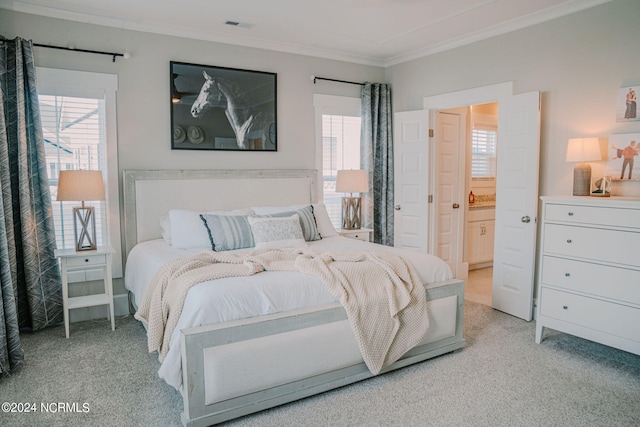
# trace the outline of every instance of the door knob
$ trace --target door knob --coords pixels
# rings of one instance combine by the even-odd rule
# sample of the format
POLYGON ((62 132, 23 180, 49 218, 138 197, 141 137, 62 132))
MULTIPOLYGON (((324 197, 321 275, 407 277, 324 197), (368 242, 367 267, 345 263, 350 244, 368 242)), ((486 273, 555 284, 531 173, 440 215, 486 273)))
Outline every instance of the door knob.
POLYGON ((521 218, 521 222, 525 223, 529 223, 531 219, 530 218, 529 216, 524 216, 521 218))
POLYGON ((394 209, 398 211, 401 210, 401 206, 399 205, 395 205, 394 209))
POLYGON ((457 203, 453 203, 453 206, 452 204, 453 209, 457 209, 461 206, 457 203))

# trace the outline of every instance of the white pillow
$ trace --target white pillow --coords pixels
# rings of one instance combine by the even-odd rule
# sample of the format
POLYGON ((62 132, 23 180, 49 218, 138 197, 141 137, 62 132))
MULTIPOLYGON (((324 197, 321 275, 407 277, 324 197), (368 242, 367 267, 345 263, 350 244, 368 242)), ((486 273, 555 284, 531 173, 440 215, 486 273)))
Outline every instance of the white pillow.
POLYGON ((211 245, 207 229, 201 219, 199 214, 236 215, 251 215, 252 212, 250 208, 231 211, 205 212, 200 212, 178 209, 173 209, 169 211, 169 219, 171 234, 171 246, 178 248, 205 248, 210 249, 211 245))
MULTIPOLYGON (((315 217, 317 229, 322 239, 323 238, 337 236, 338 234, 331 222, 324 204, 316 204, 312 204, 314 217, 315 217)), ((282 206, 266 207, 253 207, 252 209, 256 215, 268 215, 297 210, 308 206, 308 204, 303 204, 299 205, 282 206)))
POLYGON ((338 234, 330 220, 328 213, 324 204, 313 204, 314 211, 314 215, 316 219, 317 228, 322 238, 337 236, 338 234))
POLYGON ((298 215, 295 214, 289 217, 249 217, 248 220, 251 227, 256 248, 280 248, 306 246, 298 215))
POLYGON ((169 216, 165 215, 160 218, 160 226, 163 240, 169 245, 171 245, 171 232, 169 216))

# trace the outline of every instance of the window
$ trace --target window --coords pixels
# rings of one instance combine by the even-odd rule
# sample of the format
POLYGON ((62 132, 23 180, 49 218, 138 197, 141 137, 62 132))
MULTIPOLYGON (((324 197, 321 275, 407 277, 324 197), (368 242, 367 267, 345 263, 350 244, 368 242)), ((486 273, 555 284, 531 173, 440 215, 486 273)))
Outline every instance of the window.
MULTIPOLYGON (((111 245, 119 253, 121 249, 117 184, 118 184, 118 172, 115 133, 115 92, 117 81, 116 76, 103 74, 54 69, 38 68, 38 91, 49 183, 52 202, 52 209, 57 249, 75 248, 75 241, 72 208, 80 202, 60 202, 56 201, 59 172, 63 170, 101 170, 104 176, 106 200, 84 203, 95 208, 97 245, 111 245)), ((114 277, 122 277, 121 256, 114 256, 114 277)))
POLYGON ((360 169, 360 128, 361 124, 360 111, 360 98, 351 98, 320 95, 315 95, 314 100, 316 111, 317 123, 320 131, 318 136, 319 160, 322 164, 317 167, 322 171, 322 190, 323 200, 332 223, 338 230, 341 226, 342 194, 335 191, 337 170, 348 169, 360 169))
POLYGON ((486 127, 474 127, 472 131, 472 179, 495 178, 496 174, 496 160, 497 138, 497 129, 486 127))
MULTIPOLYGON (((49 180, 57 248, 64 249, 75 247, 75 240, 72 209, 78 202, 56 202, 58 179, 60 170, 101 170, 104 177, 108 172, 106 168, 106 138, 104 130, 105 114, 104 99, 85 98, 40 94, 39 99, 45 147, 45 154, 49 172, 49 180)), ((96 230, 97 244, 101 246, 108 242, 106 217, 106 201, 85 203, 90 206, 94 206, 96 214, 96 230)))

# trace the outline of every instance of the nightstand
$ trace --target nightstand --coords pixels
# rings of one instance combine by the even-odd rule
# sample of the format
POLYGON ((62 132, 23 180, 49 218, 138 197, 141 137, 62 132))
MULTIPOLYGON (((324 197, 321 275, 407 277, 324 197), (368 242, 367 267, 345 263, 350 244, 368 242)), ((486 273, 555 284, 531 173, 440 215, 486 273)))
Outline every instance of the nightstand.
POLYGON ((77 252, 73 249, 56 250, 55 255, 60 261, 61 274, 62 280, 63 302, 65 329, 66 338, 69 338, 69 310, 79 308, 103 305, 109 305, 109 314, 111 322, 112 330, 115 330, 114 310, 112 280, 112 254, 116 252, 111 246, 103 246, 93 250, 77 252), (68 273, 70 272, 101 268, 103 269, 104 293, 75 297, 69 297, 68 292, 68 273))
POLYGON ((366 241, 370 242, 372 237, 373 229, 363 228, 358 229, 352 229, 350 230, 346 229, 342 229, 338 230, 338 234, 341 236, 353 239, 366 241))

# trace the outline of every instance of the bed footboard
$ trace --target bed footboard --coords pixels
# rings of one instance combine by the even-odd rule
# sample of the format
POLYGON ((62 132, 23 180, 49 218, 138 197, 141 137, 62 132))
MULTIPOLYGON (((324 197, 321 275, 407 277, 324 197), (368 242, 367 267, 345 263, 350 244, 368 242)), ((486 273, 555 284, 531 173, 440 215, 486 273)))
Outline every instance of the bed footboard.
MULTIPOLYGON (((373 376, 362 360, 343 308, 338 304, 325 306, 188 329, 182 331, 183 412, 182 421, 187 426, 207 426, 290 402, 362 380, 373 376)), ((387 372, 462 348, 467 344, 462 336, 464 283, 458 279, 425 286, 429 306, 430 328, 422 343, 408 352, 399 360, 382 371, 387 372)))

